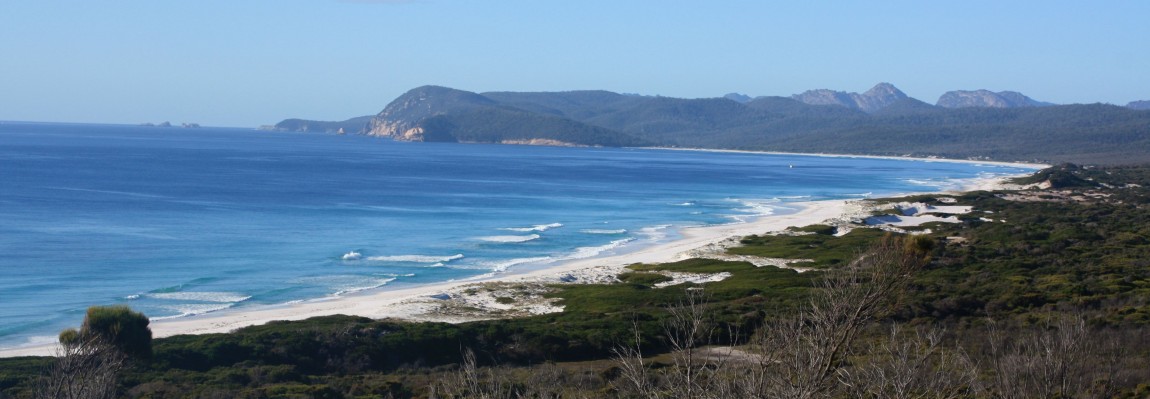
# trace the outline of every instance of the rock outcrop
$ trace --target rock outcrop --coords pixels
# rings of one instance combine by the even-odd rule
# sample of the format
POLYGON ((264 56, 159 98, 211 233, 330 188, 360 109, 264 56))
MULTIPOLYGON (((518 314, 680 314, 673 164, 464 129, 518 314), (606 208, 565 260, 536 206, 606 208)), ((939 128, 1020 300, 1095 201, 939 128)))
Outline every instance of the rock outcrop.
POLYGON ((753 100, 753 98, 747 95, 739 93, 728 93, 722 97, 728 99, 741 103, 745 103, 744 104, 753 100))
POLYGON ((890 83, 880 83, 862 94, 836 91, 826 89, 810 90, 800 94, 793 95, 791 98, 810 105, 837 105, 853 109, 857 109, 867 113, 872 113, 909 97, 890 83))
POLYGON ((942 107, 951 108, 983 107, 992 108, 1008 108, 1049 106, 1053 104, 1035 100, 1018 92, 1011 91, 993 92, 981 89, 972 91, 963 90, 951 91, 943 94, 935 105, 942 107))

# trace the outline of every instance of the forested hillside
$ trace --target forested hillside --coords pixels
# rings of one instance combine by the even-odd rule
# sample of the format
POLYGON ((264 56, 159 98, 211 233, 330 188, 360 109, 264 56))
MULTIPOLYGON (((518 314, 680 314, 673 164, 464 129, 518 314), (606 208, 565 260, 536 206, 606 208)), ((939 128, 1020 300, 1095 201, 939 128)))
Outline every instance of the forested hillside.
POLYGON ((1113 165, 1150 162, 1150 111, 1102 104, 1054 105, 1038 102, 1015 92, 993 93, 994 99, 967 100, 937 106, 907 97, 890 85, 880 85, 864 94, 813 90, 795 98, 761 97, 741 103, 727 98, 693 99, 628 95, 602 91, 520 93, 506 92, 475 93, 435 86, 418 87, 397 98, 365 125, 359 118, 343 122, 285 121, 276 126, 285 130, 331 131, 343 126, 346 133, 365 131, 369 134, 410 141, 568 144, 598 146, 657 146, 797 152, 911 156, 1008 161, 1071 162, 1113 165))

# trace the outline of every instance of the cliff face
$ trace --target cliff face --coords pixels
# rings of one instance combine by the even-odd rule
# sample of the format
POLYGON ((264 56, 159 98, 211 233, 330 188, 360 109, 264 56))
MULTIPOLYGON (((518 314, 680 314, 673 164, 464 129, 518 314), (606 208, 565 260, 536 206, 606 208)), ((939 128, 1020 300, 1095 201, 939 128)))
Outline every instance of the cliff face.
POLYGON ((810 90, 800 94, 793 95, 791 98, 810 105, 837 105, 870 113, 875 112, 897 102, 906 99, 907 95, 889 83, 880 83, 862 94, 842 92, 824 89, 810 90))
POLYGON ((1020 93, 1012 91, 993 92, 986 90, 977 90, 971 91, 961 90, 944 93, 937 102, 937 106, 948 108, 982 107, 995 108, 1008 108, 1048 106, 1053 104, 1037 101, 1020 93))

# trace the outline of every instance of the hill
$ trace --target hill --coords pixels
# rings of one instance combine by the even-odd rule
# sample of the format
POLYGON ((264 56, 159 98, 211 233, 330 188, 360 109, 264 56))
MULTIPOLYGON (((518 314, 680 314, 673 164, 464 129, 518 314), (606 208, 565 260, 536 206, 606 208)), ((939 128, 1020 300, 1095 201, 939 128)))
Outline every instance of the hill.
POLYGON ((1034 100, 1020 93, 1012 91, 993 92, 986 90, 979 90, 971 91, 959 90, 945 93, 941 96, 936 104, 941 107, 948 108, 980 107, 1003 108, 1028 107, 1050 106, 1055 104, 1034 100))
MULTIPOLYGON (((686 99, 657 96, 626 95, 607 91, 530 92, 495 92, 477 93, 436 86, 415 88, 391 102, 368 122, 365 133, 399 140, 601 146, 655 146, 800 152, 937 157, 1007 161, 1069 162, 1095 164, 1124 164, 1150 162, 1150 111, 1100 104, 1053 105, 1037 101, 1016 92, 956 91, 945 94, 937 106, 909 97, 888 83, 880 83, 863 94, 814 89, 791 97, 760 97, 748 100, 748 96, 730 95, 720 98, 686 99)), ((288 130, 331 131, 334 122, 288 120, 278 124, 288 130)), ((358 118, 340 123, 363 122, 358 118)))
POLYGON ((361 134, 367 131, 367 127, 373 116, 369 115, 367 116, 356 117, 341 121, 319 121, 299 119, 287 119, 274 125, 273 129, 281 131, 337 133, 341 132, 361 134))
POLYGON ((838 105, 871 113, 879 110, 891 104, 907 98, 907 95, 888 83, 880 83, 862 94, 835 91, 824 89, 812 90, 791 97, 803 103, 814 105, 838 105))
MULTIPOLYGON (((409 91, 392 102, 370 121, 366 134, 406 141, 458 142, 602 146, 644 146, 652 143, 565 117, 562 111, 549 107, 549 100, 557 96, 537 95, 525 100, 500 102, 480 94, 436 86, 424 86, 409 91), (516 103, 528 109, 516 107, 516 103)), ((572 104, 553 103, 552 106, 583 109, 609 101, 601 93, 579 92, 561 97, 572 104), (588 94, 583 100, 581 94, 588 94)))

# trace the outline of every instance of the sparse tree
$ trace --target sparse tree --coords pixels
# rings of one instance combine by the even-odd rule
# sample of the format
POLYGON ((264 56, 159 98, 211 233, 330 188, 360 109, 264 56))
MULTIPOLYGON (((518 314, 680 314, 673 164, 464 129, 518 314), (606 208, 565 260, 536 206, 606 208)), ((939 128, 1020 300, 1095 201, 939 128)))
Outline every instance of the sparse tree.
POLYGON ((1064 316, 1043 323, 1036 327, 1008 333, 998 323, 990 322, 988 349, 993 378, 990 382, 988 389, 995 397, 1005 398, 1060 397, 1106 398, 1113 395, 1117 384, 1124 378, 1120 365, 1123 358, 1120 338, 1102 331, 1092 331, 1088 328, 1084 317, 1080 315, 1073 317, 1064 316))
POLYGON ((709 324, 703 300, 689 294, 682 305, 671 309, 667 333, 675 366, 655 373, 644 362, 638 343, 642 337, 635 335, 636 346, 616 349, 623 382, 639 397, 711 397, 732 396, 754 398, 810 398, 828 395, 840 388, 838 376, 856 338, 866 324, 884 312, 908 283, 911 277, 926 261, 925 252, 930 248, 924 240, 910 241, 888 236, 843 269, 829 271, 812 295, 809 304, 795 315, 767 323, 752 339, 747 351, 723 350, 719 356, 699 356, 698 347, 714 339, 714 327, 709 324))
POLYGON ((643 337, 636 322, 632 329, 632 343, 628 345, 621 345, 613 350, 620 372, 619 378, 623 381, 622 385, 616 387, 621 391, 630 391, 635 397, 646 398, 656 397, 654 384, 642 351, 643 337))
POLYGON ((925 262, 923 252, 899 238, 888 236, 843 269, 829 272, 812 297, 808 306, 795 317, 766 325, 761 334, 759 350, 765 351, 761 355, 774 361, 760 392, 755 396, 781 398, 811 398, 826 394, 837 386, 836 377, 861 329, 870 321, 888 309, 889 305, 908 283, 911 277, 925 262))
POLYGON ((945 399, 965 397, 971 395, 971 388, 977 378, 976 367, 960 348, 944 346, 944 331, 938 328, 913 328, 908 334, 898 325, 893 325, 887 339, 881 342, 866 354, 867 362, 840 370, 840 379, 853 397, 904 399, 945 399))
POLYGON ((706 305, 705 291, 701 288, 687 289, 685 296, 678 305, 667 309, 670 317, 665 321, 664 332, 672 350, 673 367, 668 370, 664 378, 670 379, 668 392, 672 397, 688 399, 694 398, 707 397, 716 393, 715 380, 712 376, 715 370, 721 369, 726 356, 720 353, 711 352, 705 354, 700 350, 702 346, 714 342, 716 327, 706 305))
POLYGON ((116 396, 118 375, 130 358, 146 359, 151 356, 151 332, 148 327, 149 321, 142 313, 135 312, 126 306, 94 306, 89 308, 80 329, 67 329, 60 333, 56 362, 42 381, 37 397, 46 398, 111 398, 116 396))
POLYGON ((86 339, 74 338, 69 333, 71 340, 61 343, 56 352, 56 361, 41 381, 36 397, 47 399, 100 399, 116 397, 118 376, 126 363, 126 357, 121 351, 97 337, 91 337, 86 339))

